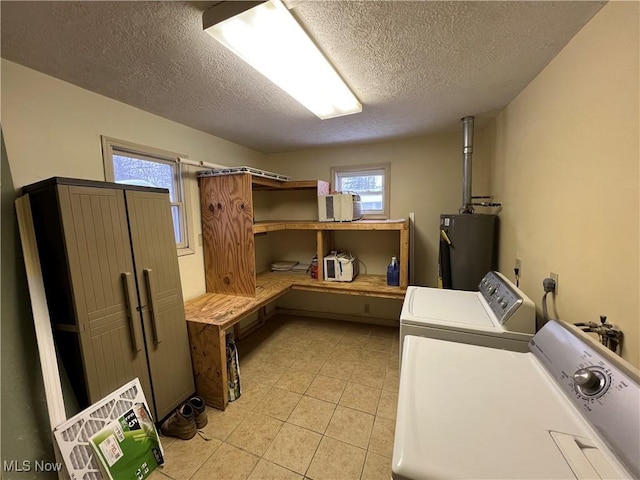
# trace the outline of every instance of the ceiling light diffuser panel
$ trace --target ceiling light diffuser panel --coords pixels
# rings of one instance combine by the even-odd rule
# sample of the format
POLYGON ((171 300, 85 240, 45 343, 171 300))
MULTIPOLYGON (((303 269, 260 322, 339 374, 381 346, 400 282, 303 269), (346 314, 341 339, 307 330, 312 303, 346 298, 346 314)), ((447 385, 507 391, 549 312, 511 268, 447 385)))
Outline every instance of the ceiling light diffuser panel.
POLYGON ((280 0, 270 0, 225 20, 208 27, 205 23, 205 31, 320 118, 325 119, 362 112, 362 105, 340 77, 333 67, 280 0))

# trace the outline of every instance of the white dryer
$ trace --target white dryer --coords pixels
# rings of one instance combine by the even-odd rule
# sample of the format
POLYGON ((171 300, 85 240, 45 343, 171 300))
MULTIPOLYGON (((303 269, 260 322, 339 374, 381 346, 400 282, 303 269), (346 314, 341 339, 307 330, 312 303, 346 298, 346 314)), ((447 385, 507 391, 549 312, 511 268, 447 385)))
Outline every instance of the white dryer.
POLYGON ((406 335, 418 336, 528 353, 528 343, 535 332, 535 307, 534 302, 499 272, 490 271, 484 276, 479 285, 479 291, 474 292, 411 286, 407 288, 400 319, 400 334, 402 344, 406 335))

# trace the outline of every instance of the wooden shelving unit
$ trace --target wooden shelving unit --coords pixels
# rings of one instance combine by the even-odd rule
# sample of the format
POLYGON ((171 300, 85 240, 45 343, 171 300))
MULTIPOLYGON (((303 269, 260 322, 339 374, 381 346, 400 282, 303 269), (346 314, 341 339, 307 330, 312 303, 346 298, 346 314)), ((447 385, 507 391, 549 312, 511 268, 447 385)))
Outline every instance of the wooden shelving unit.
POLYGON ((405 289, 408 285, 408 241, 409 225, 407 219, 396 219, 394 220, 365 220, 350 222, 287 221, 256 222, 252 227, 255 234, 286 230, 317 230, 317 240, 316 238, 318 265, 318 279, 324 278, 323 265, 321 259, 333 249, 333 231, 398 231, 400 235, 400 254, 399 263, 401 276, 399 285, 405 289))
POLYGON ((320 180, 283 182, 244 174, 204 177, 200 178, 201 204, 205 265, 206 288, 208 292, 251 297, 256 295, 255 235, 282 230, 316 230, 316 253, 319 261, 318 278, 323 278, 321 259, 333 249, 333 232, 343 230, 367 231, 394 230, 400 233, 400 286, 406 288, 408 284, 408 219, 374 221, 370 220, 350 222, 284 221, 254 222, 253 191, 259 189, 282 190, 313 190, 320 194, 327 193, 330 189, 328 183, 320 180))
POLYGON ((309 221, 278 221, 254 222, 253 191, 268 190, 308 190, 320 195, 329 194, 329 183, 318 180, 287 182, 253 176, 247 173, 233 175, 200 177, 202 224, 205 264, 206 294, 185 303, 186 313, 197 392, 211 406, 224 409, 228 402, 225 344, 225 331, 234 326, 243 318, 271 302, 291 289, 353 295, 403 299, 408 283, 408 262, 409 224, 407 219, 373 221, 369 220, 342 223, 309 221), (352 282, 334 282, 319 280, 324 278, 322 260, 334 247, 333 232, 346 231, 399 231, 400 287, 386 286, 386 275, 360 275, 352 282), (304 274, 284 272, 256 273, 255 235, 284 230, 312 230, 316 232, 316 252, 318 260, 318 279, 313 279, 304 274))

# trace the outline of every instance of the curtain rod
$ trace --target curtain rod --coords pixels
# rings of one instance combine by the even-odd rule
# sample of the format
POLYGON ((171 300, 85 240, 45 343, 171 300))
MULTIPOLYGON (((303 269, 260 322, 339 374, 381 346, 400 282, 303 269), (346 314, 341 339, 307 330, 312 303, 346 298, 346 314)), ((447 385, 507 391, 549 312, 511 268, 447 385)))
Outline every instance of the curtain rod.
POLYGON ((183 164, 210 169, 219 168, 225 168, 228 166, 217 164, 201 161, 192 160, 187 158, 178 157, 177 162, 183 164))

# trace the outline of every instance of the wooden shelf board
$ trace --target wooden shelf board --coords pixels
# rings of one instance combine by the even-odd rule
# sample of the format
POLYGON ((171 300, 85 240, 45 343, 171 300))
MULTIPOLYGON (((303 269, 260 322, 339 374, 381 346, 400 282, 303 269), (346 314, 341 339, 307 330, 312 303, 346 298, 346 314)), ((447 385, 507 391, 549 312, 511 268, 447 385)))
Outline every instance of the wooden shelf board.
POLYGON ((386 277, 382 275, 360 275, 352 282, 337 282, 321 281, 314 279, 303 273, 277 272, 266 272, 258 275, 256 279, 257 285, 255 297, 246 297, 211 293, 207 293, 189 301, 185 302, 185 313, 187 321, 206 324, 215 325, 224 330, 234 325, 243 318, 276 299, 291 289, 364 296, 403 299, 407 289, 399 287, 393 287, 386 285, 386 277))
POLYGON ((330 222, 308 221, 278 221, 258 222, 254 223, 253 228, 254 233, 260 233, 283 230, 324 230, 328 231, 345 230, 378 231, 382 230, 401 231, 409 228, 407 219, 393 219, 391 220, 363 220, 351 222, 330 222))
POLYGON ((387 286, 385 275, 362 274, 357 276, 355 280, 351 282, 343 282, 323 281, 311 278, 310 276, 303 273, 277 272, 266 272, 258 275, 257 279, 285 282, 290 283, 292 289, 297 290, 301 290, 362 296, 403 299, 407 290, 400 287, 387 286))
POLYGON ((256 176, 252 176, 251 181, 253 190, 267 190, 278 189, 282 188, 282 185, 289 182, 273 179, 260 177, 256 176))
POLYGON ((288 291, 292 287, 289 283, 274 279, 263 279, 257 277, 256 297, 247 297, 214 293, 207 293, 185 302, 185 315, 188 322, 194 322, 220 326, 223 330, 232 326, 243 318, 258 310, 288 291))
POLYGON ((254 176, 252 176, 252 189, 257 191, 262 190, 313 190, 318 192, 318 194, 328 193, 329 187, 329 183, 321 180, 296 180, 284 181, 254 176))
POLYGON ((282 222, 255 222, 253 226, 253 230, 254 234, 285 230, 287 226, 282 222))
POLYGON ((362 220, 350 222, 317 222, 322 226, 317 229, 328 230, 362 230, 366 231, 383 230, 396 230, 400 231, 408 228, 408 220, 404 219, 390 219, 388 220, 362 220))
POLYGON ((250 175, 251 179, 252 189, 257 191, 262 190, 312 190, 316 191, 318 195, 329 193, 329 182, 321 180, 291 180, 287 181, 253 175, 249 173, 238 172, 224 176, 230 176, 235 175, 239 176, 246 175, 250 175))

